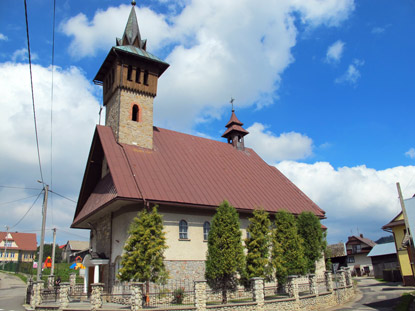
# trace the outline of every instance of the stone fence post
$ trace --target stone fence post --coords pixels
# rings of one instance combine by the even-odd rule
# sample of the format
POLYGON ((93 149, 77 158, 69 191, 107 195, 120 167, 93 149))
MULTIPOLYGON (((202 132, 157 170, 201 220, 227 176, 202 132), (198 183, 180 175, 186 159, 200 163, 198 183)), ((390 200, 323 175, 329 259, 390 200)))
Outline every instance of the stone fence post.
POLYGON ((253 292, 253 299, 257 304, 257 309, 255 310, 264 310, 265 301, 264 292, 264 279, 260 277, 256 277, 251 279, 253 292))
POLYGON ((34 310, 36 308, 34 307, 41 305, 42 303, 42 292, 44 288, 44 282, 42 281, 37 281, 33 283, 33 295, 31 301, 31 306, 34 310))
POLYGON ((352 279, 350 267, 346 267, 344 268, 345 272, 346 282, 346 286, 351 286, 352 284, 352 279))
POLYGON ((325 274, 325 278, 326 288, 328 292, 333 292, 333 288, 332 273, 330 271, 326 271, 325 274))
POLYGON ((341 288, 345 288, 346 286, 346 278, 345 274, 346 274, 344 270, 342 268, 339 272, 339 287, 341 288))
POLYGON ((69 277, 70 289, 70 291, 73 295, 75 292, 76 279, 76 275, 75 273, 71 273, 69 277))
POLYGON ((70 283, 68 282, 61 282, 59 286, 59 301, 60 309, 67 308, 69 304, 70 285, 70 283))
POLYGON ((195 281, 194 284, 194 293, 195 295, 194 300, 195 306, 197 311, 206 311, 206 306, 207 296, 206 294, 207 282, 203 280, 204 281, 195 281))
POLYGON ((130 284, 131 296, 131 302, 130 300, 131 307, 131 311, 136 311, 142 309, 143 303, 143 287, 144 283, 140 282, 133 282, 130 284))
POLYGON ((47 287, 48 289, 52 289, 54 288, 54 284, 55 276, 53 275, 49 275, 47 281, 47 287))
POLYGON ((309 274, 309 282, 310 294, 318 296, 319 295, 318 290, 317 278, 316 274, 309 274))
POLYGON ((295 275, 291 275, 287 277, 287 281, 288 291, 289 297, 295 298, 298 302, 299 298, 299 291, 298 287, 297 276, 295 275))
POLYGON ((94 311, 99 309, 102 308, 103 302, 102 296, 104 284, 102 283, 94 283, 90 285, 92 289, 91 294, 91 309, 94 310, 94 311))

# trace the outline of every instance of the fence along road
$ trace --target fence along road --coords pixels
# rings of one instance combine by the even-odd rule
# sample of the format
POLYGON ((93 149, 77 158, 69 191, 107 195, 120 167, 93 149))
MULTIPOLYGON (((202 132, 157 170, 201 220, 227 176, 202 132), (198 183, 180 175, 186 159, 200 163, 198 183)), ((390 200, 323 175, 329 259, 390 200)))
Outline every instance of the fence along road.
POLYGON ((14 275, 10 275, 6 273, 0 272, 0 310, 9 311, 7 310, 22 311, 26 310, 22 306, 24 302, 26 291, 26 284, 20 279, 14 275))

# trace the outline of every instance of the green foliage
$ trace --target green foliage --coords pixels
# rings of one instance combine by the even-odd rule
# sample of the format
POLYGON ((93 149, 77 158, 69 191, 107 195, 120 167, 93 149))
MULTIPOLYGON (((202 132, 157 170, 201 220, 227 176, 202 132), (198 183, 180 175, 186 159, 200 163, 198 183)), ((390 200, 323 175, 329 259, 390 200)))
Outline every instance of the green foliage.
POLYGON ((225 200, 218 207, 215 215, 213 216, 208 238, 208 244, 207 259, 205 263, 206 268, 205 277, 210 287, 217 292, 222 292, 222 302, 227 304, 227 291, 236 291, 238 282, 238 276, 244 276, 245 258, 241 237, 239 217, 236 209, 225 200))
POLYGON ((139 213, 133 220, 129 229, 129 237, 124 248, 125 252, 122 257, 120 273, 118 277, 124 281, 133 281, 161 283, 165 282, 168 276, 164 263, 164 252, 167 248, 165 234, 163 228, 162 216, 157 211, 156 205, 150 213, 145 209, 139 213))
POLYGON ((326 245, 323 231, 321 227, 320 221, 317 216, 310 212, 303 212, 297 217, 298 232, 303 240, 303 244, 304 252, 306 263, 306 273, 315 273, 315 262, 321 258, 326 245))
POLYGON ((248 279, 255 277, 262 277, 268 279, 271 277, 271 271, 269 263, 269 254, 270 232, 271 222, 269 219, 269 214, 262 209, 254 210, 252 218, 249 218, 250 223, 247 228, 248 236, 245 240, 245 244, 247 249, 246 264, 246 275, 248 279))
POLYGON ((303 241, 298 233, 297 224, 294 216, 286 211, 278 211, 275 217, 274 227, 272 231, 271 246, 272 244, 271 259, 271 263, 278 281, 279 285, 284 284, 288 275, 300 275, 305 273, 306 262, 304 256, 303 241))
POLYGON ((173 291, 173 303, 178 304, 182 304, 185 294, 184 288, 182 287, 178 288, 173 291))

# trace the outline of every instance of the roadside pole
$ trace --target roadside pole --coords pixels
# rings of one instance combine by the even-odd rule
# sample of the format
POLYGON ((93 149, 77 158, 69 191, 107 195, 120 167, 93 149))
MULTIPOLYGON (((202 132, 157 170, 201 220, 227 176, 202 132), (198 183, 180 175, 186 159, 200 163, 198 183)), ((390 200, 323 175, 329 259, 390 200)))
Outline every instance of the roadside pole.
POLYGON ((9 226, 6 226, 7 229, 5 241, 5 246, 3 258, 2 268, 4 271, 4 268, 6 260, 7 248, 8 240, 9 230, 9 226))
POLYGON ((37 272, 37 281, 40 281, 42 268, 43 253, 44 247, 45 230, 46 220, 47 204, 48 196, 49 186, 45 184, 44 187, 44 196, 42 212, 42 223, 41 238, 40 243, 39 254, 37 272))
POLYGON ((53 239, 52 256, 52 264, 51 271, 50 275, 54 275, 55 258, 55 254, 56 238, 56 228, 53 228, 53 239))

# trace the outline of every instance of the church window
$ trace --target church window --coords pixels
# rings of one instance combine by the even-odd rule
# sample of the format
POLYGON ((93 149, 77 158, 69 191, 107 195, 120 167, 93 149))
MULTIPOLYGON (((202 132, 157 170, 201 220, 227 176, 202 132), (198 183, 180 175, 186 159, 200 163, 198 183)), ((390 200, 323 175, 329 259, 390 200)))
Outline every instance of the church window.
POLYGON ((210 223, 207 221, 205 221, 203 225, 203 235, 204 241, 207 241, 208 240, 208 236, 210 229, 210 223))
POLYGON ((132 66, 130 65, 128 65, 127 78, 127 80, 131 81, 132 79, 132 66))
POLYGON ((140 78, 141 70, 142 69, 138 68, 136 70, 136 77, 135 81, 136 83, 140 83, 140 78))
POLYGON ((188 223, 184 220, 180 220, 179 225, 179 239, 188 239, 188 223))
POLYGON ((132 108, 132 118, 131 116, 132 121, 134 121, 139 122, 140 120, 140 110, 138 106, 139 105, 134 104, 132 108))
POLYGON ((115 261, 115 274, 116 276, 119 275, 119 271, 122 267, 121 262, 122 258, 121 256, 117 256, 117 257, 115 261))
POLYGON ((144 73, 144 78, 143 83, 146 85, 148 85, 148 76, 149 74, 147 70, 145 70, 144 73))

